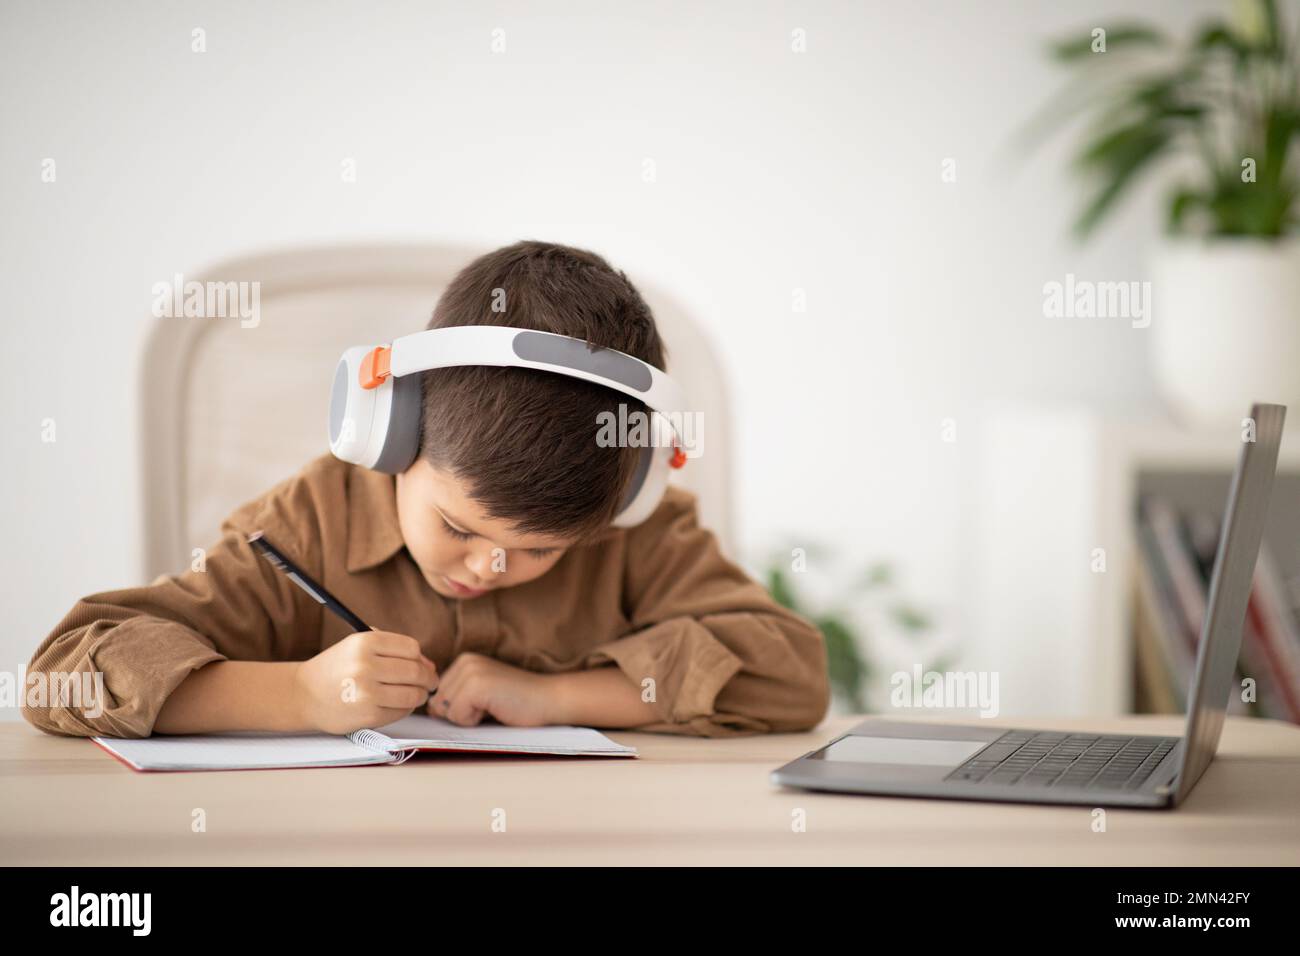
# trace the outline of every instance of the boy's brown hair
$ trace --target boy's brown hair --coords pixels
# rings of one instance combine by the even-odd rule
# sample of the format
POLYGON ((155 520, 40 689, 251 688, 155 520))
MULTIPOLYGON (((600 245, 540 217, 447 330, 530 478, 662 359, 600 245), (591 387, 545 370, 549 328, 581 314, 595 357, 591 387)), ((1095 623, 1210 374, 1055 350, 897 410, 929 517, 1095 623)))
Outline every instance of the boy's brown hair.
MULTIPOLYGON (((467 483, 470 494, 490 516, 510 522, 520 533, 582 538, 606 526, 615 516, 642 449, 634 447, 600 447, 596 440, 600 415, 626 403, 628 414, 646 411, 643 403, 601 385, 529 368, 459 367, 424 372, 420 456, 467 483)), ((622 351, 665 371, 665 351, 650 309, 624 274, 590 251, 539 241, 522 241, 479 257, 457 274, 436 305, 428 329, 470 325, 500 325, 555 333, 583 339, 593 346, 622 351)))

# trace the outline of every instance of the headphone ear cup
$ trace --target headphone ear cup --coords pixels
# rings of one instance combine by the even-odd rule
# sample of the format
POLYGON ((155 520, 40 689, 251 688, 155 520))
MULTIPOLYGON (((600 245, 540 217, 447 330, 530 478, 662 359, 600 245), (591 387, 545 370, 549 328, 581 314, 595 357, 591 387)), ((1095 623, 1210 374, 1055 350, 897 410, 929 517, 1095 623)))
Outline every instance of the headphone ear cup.
POLYGON ((391 388, 391 401, 389 405, 386 433, 383 437, 383 443, 373 467, 377 471, 392 474, 404 472, 415 460, 419 447, 422 413, 422 374, 414 373, 405 376, 393 377, 383 386, 391 388))
POLYGON ((366 464, 376 406, 376 391, 361 388, 358 376, 360 362, 367 350, 363 347, 354 347, 347 350, 339 360, 332 385, 329 418, 329 441, 331 452, 340 459, 355 464, 366 464))
POLYGON ((667 421, 657 413, 651 413, 651 439, 649 444, 642 449, 638 466, 626 490, 618 512, 612 522, 614 527, 632 527, 644 521, 656 510, 667 488, 675 448, 672 443, 673 430, 667 421))
POLYGON ((422 411, 422 376, 417 373, 405 376, 391 376, 376 388, 364 389, 360 383, 361 362, 372 349, 360 345, 347 350, 338 363, 331 392, 329 430, 331 452, 342 460, 394 475, 406 470, 415 459, 418 452, 422 411))
POLYGON ((612 522, 614 527, 632 527, 646 520, 656 510, 666 490, 672 469, 671 463, 675 453, 675 432, 668 419, 656 412, 650 412, 650 433, 648 445, 642 449, 637 468, 629 482, 618 512, 612 522))

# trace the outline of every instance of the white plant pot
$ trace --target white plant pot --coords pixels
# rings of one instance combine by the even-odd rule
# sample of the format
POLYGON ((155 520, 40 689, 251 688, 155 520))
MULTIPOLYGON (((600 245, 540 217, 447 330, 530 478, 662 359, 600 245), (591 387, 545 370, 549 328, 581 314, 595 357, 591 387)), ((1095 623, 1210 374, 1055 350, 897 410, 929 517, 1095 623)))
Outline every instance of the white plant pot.
POLYGON ((1218 427, 1239 424, 1253 401, 1276 402, 1290 407, 1289 423, 1300 422, 1300 239, 1275 242, 1242 239, 1201 242, 1172 242, 1160 248, 1153 260, 1151 298, 1152 360, 1159 388, 1175 413, 1189 424, 1218 427))

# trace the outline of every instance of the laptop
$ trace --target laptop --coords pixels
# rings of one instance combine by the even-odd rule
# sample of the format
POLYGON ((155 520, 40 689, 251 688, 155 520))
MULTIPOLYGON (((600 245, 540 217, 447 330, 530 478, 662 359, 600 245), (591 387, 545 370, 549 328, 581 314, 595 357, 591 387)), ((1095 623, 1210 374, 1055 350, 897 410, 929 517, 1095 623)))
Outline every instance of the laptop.
POLYGON ((1285 412, 1281 405, 1253 405, 1254 438, 1243 428, 1242 448, 1229 491, 1190 691, 1184 737, 1045 731, 868 719, 826 745, 775 770, 770 777, 778 785, 813 790, 875 795, 1101 806, 1172 808, 1186 798, 1214 757, 1233 684, 1245 617, 1277 462, 1285 412))

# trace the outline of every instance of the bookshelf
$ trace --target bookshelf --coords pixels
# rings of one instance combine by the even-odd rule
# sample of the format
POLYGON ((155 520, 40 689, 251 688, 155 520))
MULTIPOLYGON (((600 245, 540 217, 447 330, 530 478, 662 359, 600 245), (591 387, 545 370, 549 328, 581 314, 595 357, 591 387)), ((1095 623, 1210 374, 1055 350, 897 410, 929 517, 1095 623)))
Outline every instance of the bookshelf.
MULTIPOLYGON (((1158 491, 1220 515, 1241 441, 1240 429, 1188 429, 1158 418, 1135 420, 1076 407, 1035 407, 1001 404, 986 407, 976 428, 963 489, 969 531, 965 538, 965 605, 970 609, 963 667, 999 671, 1002 711, 1005 715, 1081 715, 1126 713, 1133 711, 1134 657, 1132 621, 1137 501, 1141 492, 1158 491)), ((1300 410, 1294 410, 1283 440, 1265 541, 1288 583, 1300 578, 1300 410)))

